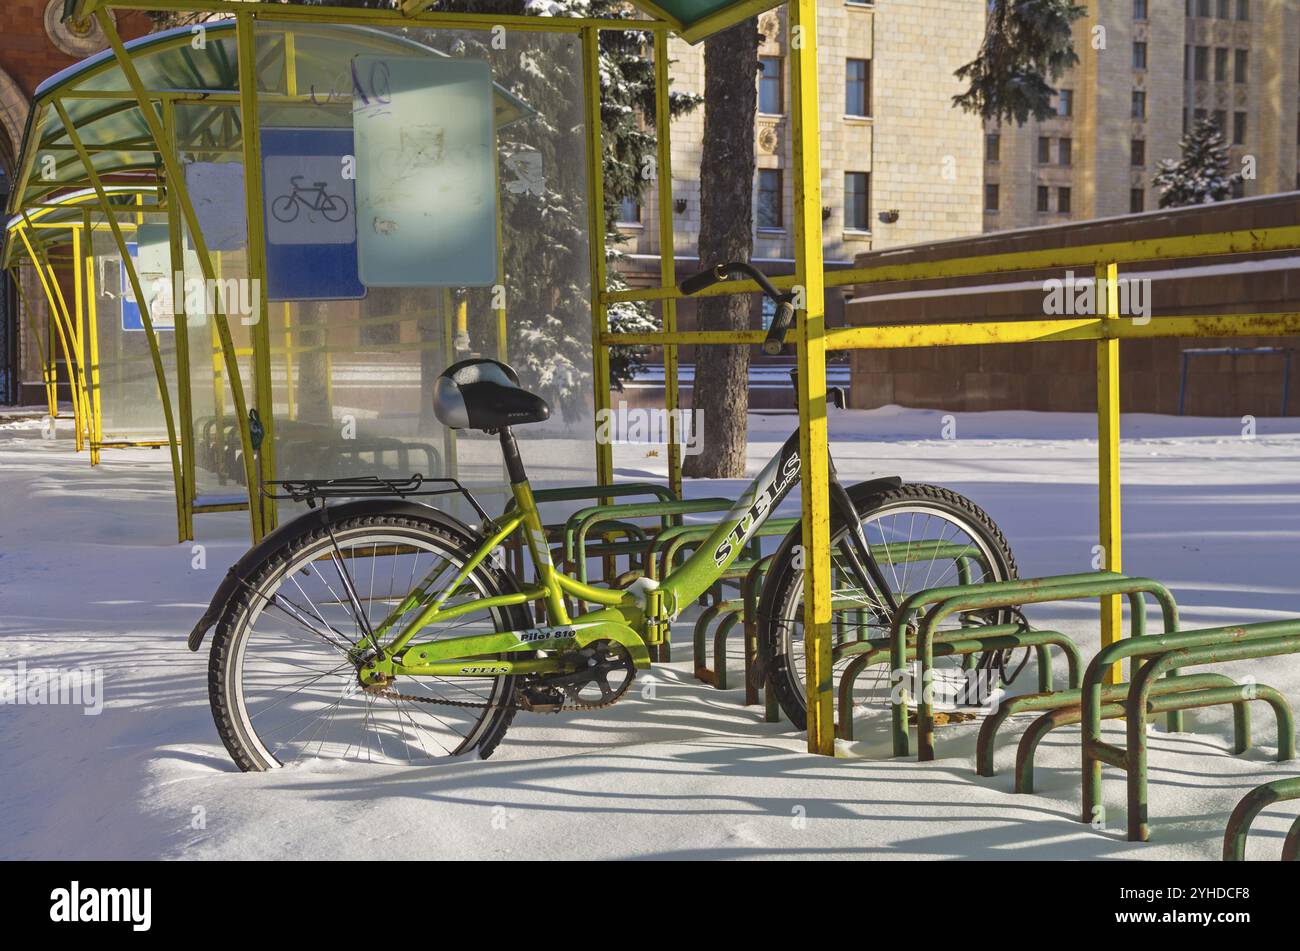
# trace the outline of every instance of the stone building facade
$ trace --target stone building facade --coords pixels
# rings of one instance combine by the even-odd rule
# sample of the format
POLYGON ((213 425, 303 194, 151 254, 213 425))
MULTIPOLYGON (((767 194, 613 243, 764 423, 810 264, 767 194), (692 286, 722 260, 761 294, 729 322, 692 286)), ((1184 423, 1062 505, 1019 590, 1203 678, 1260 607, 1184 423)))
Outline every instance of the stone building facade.
POLYGON ((1300 108, 1300 5, 1293 0, 1089 0, 1087 14, 1076 23, 1074 41, 1081 62, 1058 81, 1057 116, 1018 127, 989 123, 986 128, 984 230, 994 231, 1129 214, 1158 208, 1159 193, 1152 183, 1160 160, 1179 158, 1182 134, 1200 117, 1212 118, 1220 125, 1236 169, 1248 172, 1237 197, 1287 192, 1300 186, 1297 164, 1297 113, 1300 108))
MULTIPOLYGON (((982 125, 979 119, 954 109, 950 100, 962 89, 953 72, 977 55, 984 29, 984 0, 884 0, 878 3, 820 0, 818 28, 823 213, 827 267, 849 266, 856 255, 867 251, 972 234, 982 230, 982 125)), ((759 16, 763 73, 759 79, 754 256, 763 267, 779 274, 791 270, 793 254, 790 118, 789 38, 784 7, 759 16)), ((702 108, 672 123, 675 251, 681 274, 696 266, 699 214, 698 174, 703 128, 702 108)), ((659 283, 657 196, 651 188, 641 208, 626 207, 620 227, 629 238, 626 277, 635 286, 659 283)), ((703 49, 672 38, 669 49, 675 90, 703 92, 703 49)), ((832 290, 826 304, 829 321, 841 320, 844 296, 832 290)), ((692 325, 689 306, 678 317, 684 329, 692 325)))

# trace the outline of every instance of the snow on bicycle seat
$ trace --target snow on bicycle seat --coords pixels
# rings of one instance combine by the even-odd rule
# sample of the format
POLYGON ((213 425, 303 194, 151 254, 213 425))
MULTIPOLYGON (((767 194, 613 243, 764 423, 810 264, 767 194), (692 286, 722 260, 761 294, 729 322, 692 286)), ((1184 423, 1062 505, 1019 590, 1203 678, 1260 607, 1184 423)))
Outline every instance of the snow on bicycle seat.
POLYGON ((433 409, 438 420, 450 428, 488 430, 546 420, 550 414, 549 405, 543 398, 520 387, 517 374, 508 364, 486 358, 476 358, 457 362, 443 371, 436 381, 433 397, 433 409))

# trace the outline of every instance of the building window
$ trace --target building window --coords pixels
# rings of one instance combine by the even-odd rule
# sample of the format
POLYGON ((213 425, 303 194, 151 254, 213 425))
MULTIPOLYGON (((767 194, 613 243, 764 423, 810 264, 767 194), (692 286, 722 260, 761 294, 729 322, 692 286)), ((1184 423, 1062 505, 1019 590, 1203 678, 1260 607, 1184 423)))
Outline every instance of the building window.
POLYGON ((1069 213, 1071 210, 1071 188, 1067 187, 1058 187, 1057 192, 1057 211, 1060 213, 1069 213))
POLYGON ((1246 49, 1238 49, 1234 51, 1234 79, 1237 84, 1247 84, 1248 78, 1249 51, 1246 49))
POLYGON ((846 229, 865 232, 870 230, 869 207, 869 194, 870 178, 868 172, 845 172, 844 216, 846 229))
POLYGON ((759 96, 758 109, 760 113, 775 115, 783 114, 783 97, 782 62, 780 57, 770 56, 759 57, 760 65, 759 96))
POLYGON ((1233 116, 1232 144, 1237 145, 1242 145, 1245 143, 1247 122, 1247 113, 1240 111, 1236 111, 1233 116))
POLYGON ((1141 188, 1132 188, 1130 191, 1130 213, 1142 213, 1145 209, 1145 191, 1141 188))
POLYGON ((1189 112, 1188 108, 1184 106, 1182 110, 1182 132, 1185 136, 1189 129, 1189 112))
POLYGON ((626 225, 639 225, 641 222, 641 205, 635 197, 626 197, 621 200, 618 215, 618 223, 626 225))
POLYGON ((1064 117, 1069 117, 1073 115, 1073 101, 1072 90, 1066 89, 1062 89, 1057 91, 1056 115, 1064 117))
POLYGON ((1199 122, 1201 120, 1207 118, 1208 113, 1205 108, 1195 108, 1193 116, 1195 121, 1199 122))
POLYGON ((1072 138, 1068 137, 1064 137, 1058 140, 1058 164, 1064 166, 1068 166, 1072 164, 1072 138))
POLYGON ((1236 19, 1240 21, 1248 21, 1250 18, 1250 11, 1249 0, 1237 0, 1236 13, 1236 19))
POLYGON ((1135 41, 1132 46, 1132 65, 1134 69, 1143 70, 1147 69, 1147 42, 1135 41))
POLYGON ((1209 47, 1205 46, 1195 46, 1193 52, 1193 79, 1200 81, 1204 81, 1208 79, 1209 54, 1209 47))
POLYGON ((1227 126, 1227 117, 1226 110, 1215 110, 1213 114, 1213 122, 1221 135, 1226 135, 1228 131, 1227 126))
POLYGON ((1045 165, 1051 163, 1051 138, 1039 136, 1038 141, 1038 163, 1045 165))
POLYGON ((985 135, 985 162, 1000 162, 1000 134, 996 133, 989 133, 985 135))
POLYGON ((1197 0, 1197 17, 1208 18, 1211 12, 1210 7, 1211 7, 1210 0, 1197 0))
POLYGON ((866 117, 871 115, 870 81, 871 75, 871 61, 866 59, 848 59, 846 66, 846 115, 866 117))
POLYGON ((759 169, 758 175, 757 225, 759 229, 778 230, 784 228, 783 209, 783 178, 782 171, 778 169, 759 169))
POLYGON ((1216 16, 1220 19, 1230 19, 1230 0, 1217 0, 1216 9, 1216 16))
POLYGON ((1214 51, 1214 79, 1219 82, 1226 81, 1228 77, 1228 56, 1229 50, 1226 48, 1216 48, 1214 51))
POLYGON ((1044 185, 1037 186, 1037 212, 1044 213, 1050 211, 1050 189, 1044 185))
POLYGON ((1133 139, 1131 145, 1131 166, 1136 167, 1145 167, 1146 163, 1145 144, 1145 140, 1141 139, 1133 139))
POLYGON ((1000 191, 998 184, 985 184, 984 189, 984 210, 987 212, 997 212, 999 209, 1000 191))
POLYGON ((1148 5, 1147 0, 1134 0, 1133 5, 1133 19, 1143 21, 1148 19, 1148 5))
POLYGON ((1132 90, 1131 111, 1132 118, 1139 119, 1146 119, 1146 92, 1142 90, 1132 90))

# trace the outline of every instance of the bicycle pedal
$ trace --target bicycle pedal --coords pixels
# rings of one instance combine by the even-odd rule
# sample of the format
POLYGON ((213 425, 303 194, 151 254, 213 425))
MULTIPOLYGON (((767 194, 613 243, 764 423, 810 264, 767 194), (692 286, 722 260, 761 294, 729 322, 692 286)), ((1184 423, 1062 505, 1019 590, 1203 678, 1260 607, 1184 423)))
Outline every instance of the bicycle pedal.
POLYGON ((554 689, 534 686, 521 689, 517 694, 517 702, 519 709, 533 713, 557 713, 563 709, 565 701, 564 694, 554 689))

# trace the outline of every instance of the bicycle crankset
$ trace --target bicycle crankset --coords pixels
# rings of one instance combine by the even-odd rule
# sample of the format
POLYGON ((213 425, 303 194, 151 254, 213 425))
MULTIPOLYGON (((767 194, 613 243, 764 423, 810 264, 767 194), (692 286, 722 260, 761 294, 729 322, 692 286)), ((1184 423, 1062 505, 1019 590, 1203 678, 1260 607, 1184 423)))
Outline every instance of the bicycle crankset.
POLYGON ((595 709, 609 706, 621 699, 633 681, 635 669, 631 656, 623 646, 611 641, 598 641, 564 657, 577 665, 577 669, 569 673, 541 676, 519 689, 517 700, 521 710, 542 713, 595 709))
MULTIPOLYGON (((514 699, 520 709, 536 713, 554 713, 596 709, 611 705, 621 699, 631 684, 635 673, 634 662, 625 647, 610 641, 597 641, 563 658, 577 669, 566 673, 540 676, 527 681, 517 692, 514 699)), ((498 704, 403 693, 394 689, 395 678, 382 677, 362 686, 368 694, 386 699, 463 708, 485 709, 498 704)))

